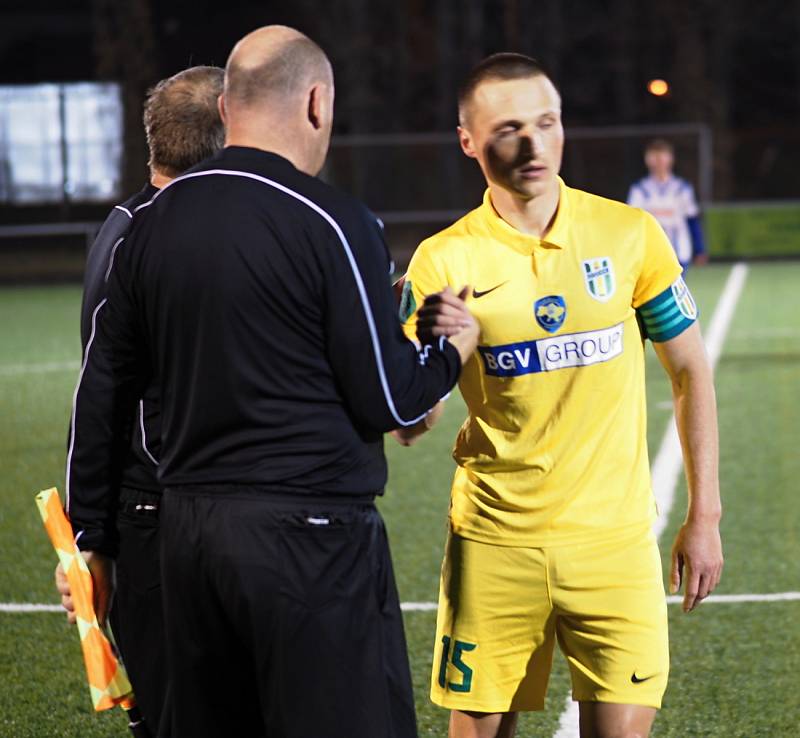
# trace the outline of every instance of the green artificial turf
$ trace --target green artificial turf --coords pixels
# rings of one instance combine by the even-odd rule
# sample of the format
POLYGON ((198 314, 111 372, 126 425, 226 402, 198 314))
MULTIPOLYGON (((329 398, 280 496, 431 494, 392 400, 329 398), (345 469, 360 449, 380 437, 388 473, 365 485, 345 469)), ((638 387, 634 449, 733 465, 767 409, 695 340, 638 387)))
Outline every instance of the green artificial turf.
MULTIPOLYGON (((800 589, 800 452, 800 431, 796 413, 800 379, 800 262, 752 264, 716 371, 721 441, 721 479, 725 508, 723 530, 726 564, 720 593, 768 593, 800 589)), ((0 289, 0 602, 57 602, 51 582, 55 559, 44 533, 32 497, 39 489, 55 485, 62 489, 68 418, 79 358, 78 321, 80 290, 74 287, 0 289)), ((800 602, 707 603, 689 616, 670 605, 672 672, 664 707, 656 722, 653 736, 790 737, 800 734, 800 602)), ((0 613, 0 736, 126 736, 125 721, 119 710, 97 716, 91 709, 76 632, 56 613, 0 613)), ((453 463, 449 455, 453 439, 466 411, 455 393, 439 426, 416 446, 407 450, 387 439, 391 478, 381 506, 389 530, 402 601, 430 602, 436 599, 453 463)), ((448 715, 427 700, 436 613, 407 611, 405 617, 421 736, 445 736, 448 715)), ((518 733, 521 738, 553 736, 569 690, 564 661, 557 657, 546 712, 522 717, 518 733)), ((670 387, 651 349, 647 354, 649 441, 654 458, 669 416, 670 387)), ((689 279, 706 327, 731 267, 713 266, 691 272, 689 279)), ((666 568, 671 542, 685 510, 686 487, 681 482, 661 545, 666 568)))

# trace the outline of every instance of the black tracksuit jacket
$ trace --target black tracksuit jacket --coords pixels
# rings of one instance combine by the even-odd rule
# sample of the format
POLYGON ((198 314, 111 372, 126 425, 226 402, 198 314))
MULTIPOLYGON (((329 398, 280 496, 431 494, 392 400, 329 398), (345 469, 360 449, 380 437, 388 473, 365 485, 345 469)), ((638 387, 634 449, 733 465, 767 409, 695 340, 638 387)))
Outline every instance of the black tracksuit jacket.
POLYGON ((107 296, 96 313, 74 408, 74 442, 68 462, 69 513, 81 548, 114 553, 114 495, 126 453, 126 434, 145 388, 154 382, 161 399, 161 431, 158 479, 163 487, 231 488, 245 486, 262 490, 264 494, 370 496, 381 493, 387 478, 383 433, 416 422, 455 385, 461 367, 457 351, 444 339, 419 351, 402 333, 390 282, 391 263, 378 221, 363 205, 317 179, 303 174, 281 156, 251 148, 229 147, 168 185, 135 213, 131 232, 117 247, 106 288, 107 296))

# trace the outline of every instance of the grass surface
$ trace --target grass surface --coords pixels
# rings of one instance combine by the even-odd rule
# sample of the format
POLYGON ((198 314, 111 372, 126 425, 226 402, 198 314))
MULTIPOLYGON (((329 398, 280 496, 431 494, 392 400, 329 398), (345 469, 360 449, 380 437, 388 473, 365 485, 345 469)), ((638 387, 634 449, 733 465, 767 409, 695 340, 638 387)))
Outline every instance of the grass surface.
MULTIPOLYGON (((723 526, 726 566, 720 593, 758 593, 800 590, 800 504, 797 497, 800 474, 800 435, 795 411, 800 384, 800 263, 752 264, 716 373, 722 444, 721 473, 725 507, 723 526)), ((51 485, 63 487, 66 430, 79 353, 77 331, 80 294, 76 287, 0 290, 0 520, 0 602, 55 602, 51 575, 55 562, 33 502, 34 492, 51 485)), ((664 706, 657 720, 653 736, 790 737, 800 735, 800 602, 707 604, 688 617, 670 605, 672 672, 664 706)), ((77 635, 57 614, 0 614, 0 737, 82 736, 87 738, 128 735, 120 711, 94 715, 83 675, 77 635)), ((435 602, 453 465, 449 448, 464 414, 463 404, 454 396, 441 423, 419 446, 405 450, 387 441, 391 475, 386 496, 380 504, 389 528, 402 600, 435 602)), ((445 736, 447 715, 427 700, 435 620, 433 612, 407 612, 405 617, 415 685, 421 736, 445 736)), ((553 736, 570 687, 563 659, 557 658, 545 713, 523 716, 518 733, 521 738, 553 736)), ((650 456, 654 456, 670 415, 668 383, 651 350, 647 353, 650 456)), ((705 322, 710 318, 730 268, 713 266, 691 273, 690 282, 705 322)), ((686 487, 682 483, 661 544, 666 568, 670 544, 685 510, 686 487)))

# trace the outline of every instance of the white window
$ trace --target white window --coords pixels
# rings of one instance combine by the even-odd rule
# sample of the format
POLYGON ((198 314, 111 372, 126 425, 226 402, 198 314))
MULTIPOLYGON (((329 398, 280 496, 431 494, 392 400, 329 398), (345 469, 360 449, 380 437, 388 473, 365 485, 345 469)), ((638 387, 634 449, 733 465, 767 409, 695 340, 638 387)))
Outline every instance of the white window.
POLYGON ((12 85, 0 86, 0 202, 16 204, 34 204, 68 200, 80 202, 109 200, 118 196, 120 187, 123 125, 122 106, 119 85, 111 83, 70 83, 66 84, 12 85))

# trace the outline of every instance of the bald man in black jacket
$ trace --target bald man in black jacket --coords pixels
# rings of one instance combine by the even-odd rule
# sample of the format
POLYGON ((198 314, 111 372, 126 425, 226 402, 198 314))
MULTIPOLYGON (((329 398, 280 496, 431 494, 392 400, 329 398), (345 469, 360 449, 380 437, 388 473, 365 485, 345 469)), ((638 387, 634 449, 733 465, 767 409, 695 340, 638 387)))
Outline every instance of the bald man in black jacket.
MULTIPOLYGON (((144 384, 154 378, 162 399, 160 481, 165 488, 162 523, 162 565, 170 670, 174 692, 174 734, 177 738, 228 735, 234 713, 237 735, 309 738, 408 738, 417 734, 399 603, 383 524, 373 502, 386 483, 383 433, 420 422, 457 381, 461 366, 477 344, 478 327, 457 297, 441 296, 422 350, 403 338, 390 285, 390 261, 377 220, 360 204, 314 178, 324 162, 332 123, 333 81, 327 57, 312 41, 292 29, 268 26, 242 39, 229 58, 221 107, 226 126, 225 151, 171 183, 135 215, 131 236, 118 248, 108 286, 108 301, 97 314, 97 331, 77 393, 74 447, 69 466, 74 500, 72 520, 82 546, 101 556, 107 549, 108 487, 119 459, 122 433, 144 384)), ((91 569, 99 591, 110 587, 101 565, 91 569)))

